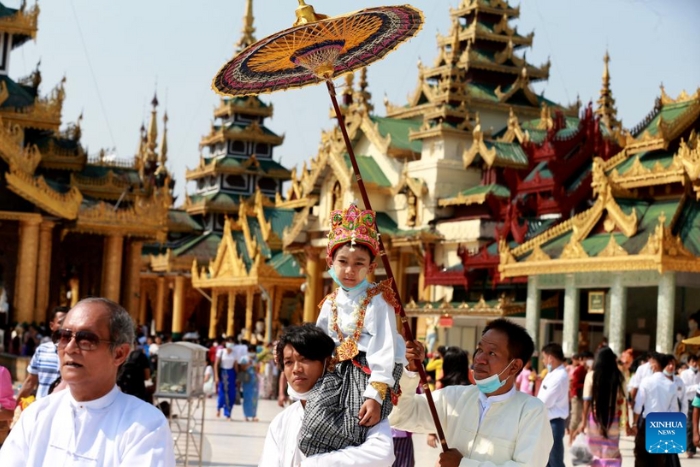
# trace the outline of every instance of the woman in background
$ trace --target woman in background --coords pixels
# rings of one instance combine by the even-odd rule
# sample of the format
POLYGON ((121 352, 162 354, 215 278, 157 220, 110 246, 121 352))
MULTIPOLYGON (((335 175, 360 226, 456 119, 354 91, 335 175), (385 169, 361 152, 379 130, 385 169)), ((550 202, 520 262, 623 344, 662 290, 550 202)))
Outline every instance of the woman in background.
POLYGON ((0 366, 0 446, 2 445, 10 430, 10 424, 13 419, 15 411, 16 403, 12 386, 12 381, 10 373, 4 366, 0 366))
POLYGON ((624 377, 617 364, 617 358, 614 352, 608 347, 604 347, 599 350, 594 363, 593 370, 588 372, 584 381, 583 398, 583 410, 581 423, 571 436, 573 440, 578 433, 584 432, 588 433, 588 447, 594 458, 590 465, 594 467, 620 467, 622 463, 622 457, 619 449, 620 427, 627 427, 627 409, 624 377))
MULTIPOLYGON (((437 381, 438 383, 437 387, 442 388, 458 385, 470 385, 472 384, 469 378, 469 361, 467 353, 459 347, 453 346, 445 348, 442 367, 443 375, 441 379, 437 381)), ((438 448, 438 440, 436 434, 429 434, 427 440, 428 445, 434 448, 438 448)))
POLYGON ((243 357, 239 360, 239 376, 241 383, 241 387, 243 395, 243 410, 246 421, 258 422, 257 413, 257 408, 259 396, 259 389, 257 371, 256 346, 251 344, 247 355, 243 357))

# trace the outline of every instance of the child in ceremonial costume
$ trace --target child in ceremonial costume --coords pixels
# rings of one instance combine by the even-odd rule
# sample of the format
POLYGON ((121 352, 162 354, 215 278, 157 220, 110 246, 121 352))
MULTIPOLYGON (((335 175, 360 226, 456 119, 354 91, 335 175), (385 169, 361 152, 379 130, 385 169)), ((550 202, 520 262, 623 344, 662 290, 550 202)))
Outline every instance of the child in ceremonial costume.
POLYGON ((321 310, 316 324, 336 342, 335 370, 324 375, 309 393, 298 447, 307 456, 337 450, 349 446, 359 446, 364 442, 368 428, 374 426, 389 415, 400 394, 398 383, 405 363, 405 343, 397 331, 395 309, 398 303, 388 280, 377 284, 369 283, 366 277, 376 269, 375 259, 379 252, 379 234, 376 227, 376 214, 370 210, 360 211, 354 203, 346 210, 331 211, 331 227, 328 239, 327 260, 330 275, 339 287, 321 302, 321 310))

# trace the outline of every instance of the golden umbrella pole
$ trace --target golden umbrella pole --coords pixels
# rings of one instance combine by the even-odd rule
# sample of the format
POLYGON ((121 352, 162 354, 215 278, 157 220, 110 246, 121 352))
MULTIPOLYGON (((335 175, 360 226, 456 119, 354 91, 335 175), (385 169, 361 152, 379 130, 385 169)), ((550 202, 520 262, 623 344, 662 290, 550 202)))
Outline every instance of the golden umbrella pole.
MULTIPOLYGON (((366 190, 364 183, 345 124, 344 118, 337 100, 335 87, 332 79, 326 78, 326 83, 332 103, 345 144, 348 152, 355 176, 365 208, 372 211, 371 203, 366 190)), ((393 292, 398 299, 398 310, 403 327, 404 336, 407 341, 413 341, 414 337, 405 312, 399 291, 396 284, 389 259, 386 253, 381 235, 379 235, 379 253, 388 278, 390 281, 393 292)), ((418 367, 422 387, 424 391, 436 429, 437 435, 443 450, 445 451, 449 450, 437 412, 431 391, 427 382, 427 375, 422 362, 417 360, 413 363, 418 367)), ((377 224, 377 230, 379 233, 379 228, 377 224)))

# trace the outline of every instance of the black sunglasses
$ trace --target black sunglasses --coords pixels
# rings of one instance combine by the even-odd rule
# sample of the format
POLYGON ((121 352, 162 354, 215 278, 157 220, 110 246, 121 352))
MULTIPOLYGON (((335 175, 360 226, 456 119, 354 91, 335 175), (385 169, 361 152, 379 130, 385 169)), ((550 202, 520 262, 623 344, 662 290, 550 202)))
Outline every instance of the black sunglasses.
POLYGON ((59 329, 53 333, 52 338, 53 342, 60 348, 65 348, 72 339, 74 338, 79 349, 87 351, 94 350, 96 349, 100 342, 113 343, 109 340, 101 339, 98 335, 90 331, 80 331, 74 332, 68 329, 59 329))

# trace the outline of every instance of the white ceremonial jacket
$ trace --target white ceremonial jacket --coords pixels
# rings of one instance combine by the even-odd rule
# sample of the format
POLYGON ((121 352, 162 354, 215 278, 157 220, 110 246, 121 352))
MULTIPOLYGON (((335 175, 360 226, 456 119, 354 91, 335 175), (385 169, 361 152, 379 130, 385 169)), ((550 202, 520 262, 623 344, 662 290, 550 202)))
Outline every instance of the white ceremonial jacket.
POLYGON ((96 400, 85 402, 76 402, 67 389, 38 400, 32 404, 24 411, 0 450, 0 467, 129 467, 137 466, 164 467, 175 466, 173 439, 167 420, 159 410, 135 397, 122 393, 116 385, 108 394, 96 400))
MULTIPOLYGON (((370 369, 372 373, 368 382, 386 383, 390 388, 394 386, 393 370, 395 362, 403 365, 407 363, 405 356, 405 341, 397 332, 395 312, 394 308, 386 302, 380 293, 372 299, 366 310, 363 329, 358 342, 358 349, 365 352, 370 369)), ((359 302, 365 295, 367 286, 349 292, 339 287, 336 302, 338 314, 338 325, 346 338, 353 333, 357 325, 359 306, 359 302)), ((317 322, 317 326, 321 327, 338 345, 340 341, 335 331, 331 326, 332 315, 330 299, 326 299, 323 304, 317 322)), ((382 399, 375 388, 368 384, 363 397, 376 399, 381 405, 382 399)))
MULTIPOLYGON (((472 386, 449 386, 432 393, 448 446, 459 450, 464 457, 460 463, 460 467, 546 467, 553 440, 547 411, 541 400, 516 390, 509 397, 497 396, 487 398, 487 406, 483 409, 479 388, 472 386), (481 410, 486 413, 480 422, 481 410)), ((435 433, 435 428, 425 395, 414 394, 419 382, 417 373, 405 371, 400 381, 402 395, 389 417, 390 426, 403 430, 422 433, 435 433)))
POLYGON ((259 467, 391 467, 394 461, 393 441, 390 427, 388 421, 384 420, 368 430, 366 441, 361 446, 345 448, 341 450, 313 456, 306 458, 298 448, 298 440, 303 418, 304 412, 301 402, 297 401, 275 417, 269 426, 259 467))

